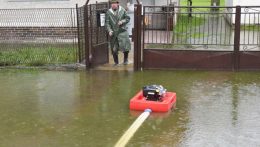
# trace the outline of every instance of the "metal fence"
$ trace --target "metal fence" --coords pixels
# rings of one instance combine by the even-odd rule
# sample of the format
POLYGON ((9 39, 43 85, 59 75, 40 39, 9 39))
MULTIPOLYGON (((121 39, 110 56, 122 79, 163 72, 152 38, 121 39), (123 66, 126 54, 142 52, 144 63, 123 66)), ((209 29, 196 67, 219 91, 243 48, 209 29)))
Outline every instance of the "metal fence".
MULTIPOLYGON (((167 7, 155 6, 144 6, 143 11, 143 20, 144 28, 143 26, 144 48, 159 48, 182 49, 196 49, 233 50, 234 45, 235 21, 237 14, 235 7, 199 7, 171 6, 167 7)), ((240 17, 241 19, 240 26, 240 40, 241 50, 259 50, 260 38, 259 26, 260 12, 259 7, 241 7, 240 17)))
POLYGON ((107 34, 106 30, 104 26, 104 22, 99 22, 102 20, 99 20, 100 16, 101 15, 105 15, 108 9, 108 3, 98 3, 100 4, 88 5, 89 6, 90 14, 89 12, 90 18, 90 23, 91 33, 91 39, 90 41, 93 47, 94 46, 104 43, 107 43, 107 34))
POLYGON ((84 12, 85 14, 85 5, 81 7, 78 7, 78 5, 76 6, 77 8, 77 16, 78 32, 78 45, 79 51, 78 49, 79 53, 78 51, 79 57, 79 62, 84 62, 85 56, 85 36, 86 38, 85 33, 85 24, 86 18, 83 16, 85 16, 84 12))
POLYGON ((108 3, 104 2, 105 3, 100 3, 85 5, 77 9, 78 19, 79 49, 79 61, 82 62, 86 63, 87 67, 107 62, 108 58, 108 44, 108 38, 104 25, 104 20, 105 14, 108 9, 108 3))
MULTIPOLYGON (((260 7, 253 6, 255 7, 241 7, 241 19, 240 36, 241 36, 240 39, 241 50, 249 51, 252 50, 259 50, 260 44, 260 7)), ((233 20, 235 19, 234 17, 233 20)), ((234 21, 233 22, 234 24, 234 21)))
POLYGON ((79 57, 80 62, 84 62, 85 58, 86 55, 91 56, 94 48, 97 46, 107 42, 107 34, 104 26, 99 26, 104 22, 100 22, 99 17, 100 19, 100 14, 104 15, 106 12, 108 8, 108 3, 97 3, 99 4, 95 4, 85 5, 77 9, 78 18, 78 22, 79 32, 78 31, 79 37, 79 57), (88 53, 85 53, 86 49, 85 45, 89 45, 88 53), (85 32, 88 28, 88 36, 86 36, 86 32, 85 32), (88 43, 84 42, 88 39, 88 43))
POLYGON ((37 8, 33 9, 1 9, 0 12, 0 66, 15 65, 39 65, 52 64, 73 63, 77 62, 78 58, 78 50, 77 17, 76 8, 37 8))

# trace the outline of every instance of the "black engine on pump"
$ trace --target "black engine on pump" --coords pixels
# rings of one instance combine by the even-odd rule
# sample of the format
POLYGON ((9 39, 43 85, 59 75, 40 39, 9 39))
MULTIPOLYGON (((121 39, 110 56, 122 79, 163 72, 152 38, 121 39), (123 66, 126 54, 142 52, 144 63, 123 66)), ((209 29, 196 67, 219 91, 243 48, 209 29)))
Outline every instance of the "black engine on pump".
POLYGON ((161 100, 164 95, 165 97, 166 90, 163 86, 159 85, 147 85, 149 86, 144 86, 143 89, 143 96, 146 97, 146 100, 155 101, 159 101, 161 100))

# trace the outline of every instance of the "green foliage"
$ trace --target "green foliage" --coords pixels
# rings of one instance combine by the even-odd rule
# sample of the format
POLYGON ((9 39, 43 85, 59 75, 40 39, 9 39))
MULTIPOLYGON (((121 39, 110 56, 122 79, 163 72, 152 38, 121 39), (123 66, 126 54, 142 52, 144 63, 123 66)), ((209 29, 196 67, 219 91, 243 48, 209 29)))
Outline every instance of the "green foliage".
POLYGON ((19 65, 36 66, 40 66, 50 64, 56 64, 71 63, 75 63, 76 59, 75 52, 75 48, 70 47, 64 48, 51 47, 45 48, 33 47, 29 47, 31 48, 8 49, 0 49, 0 66, 10 66, 19 65))
POLYGON ((199 26, 205 23, 205 19, 203 17, 199 17, 195 16, 189 17, 189 16, 184 14, 180 14, 178 17, 177 23, 175 27, 174 28, 174 32, 177 33, 182 32, 186 32, 192 28, 199 26))
POLYGON ((240 31, 258 31, 259 33, 260 29, 260 26, 258 25, 241 25, 240 29, 242 30, 240 31))
MULTIPOLYGON (((196 27, 198 27, 204 24, 205 22, 205 18, 201 17, 194 16, 190 17, 188 15, 180 14, 178 17, 177 23, 173 30, 173 39, 178 40, 185 41, 190 38, 198 38, 206 35, 205 32, 198 32, 196 31, 196 27)), ((174 43, 174 40, 173 41, 174 43)))
MULTIPOLYGON (((211 0, 192 0, 192 6, 211 6, 211 0)), ((187 0, 180 0, 180 5, 183 6, 187 6, 187 0)), ((220 0, 220 6, 225 6, 225 0, 220 0)))

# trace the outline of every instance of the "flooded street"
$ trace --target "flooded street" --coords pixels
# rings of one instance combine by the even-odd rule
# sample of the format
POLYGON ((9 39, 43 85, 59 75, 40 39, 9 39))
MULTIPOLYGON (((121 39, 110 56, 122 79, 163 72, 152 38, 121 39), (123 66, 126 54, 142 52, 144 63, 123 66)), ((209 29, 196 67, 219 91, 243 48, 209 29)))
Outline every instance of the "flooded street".
POLYGON ((153 84, 161 84, 169 91, 173 91, 177 93, 177 103, 176 108, 173 112, 167 113, 154 113, 147 119, 127 145, 129 147, 135 147, 139 146, 146 147, 173 147, 224 146, 233 147, 242 146, 260 146, 260 72, 237 72, 177 71, 158 71, 148 70, 143 72, 123 71, 67 71, 23 70, 8 70, 0 69, 0 146, 7 147, 81 147, 85 146, 94 147, 112 147, 134 121, 141 112, 136 112, 130 111, 128 107, 129 101, 144 85, 153 84))

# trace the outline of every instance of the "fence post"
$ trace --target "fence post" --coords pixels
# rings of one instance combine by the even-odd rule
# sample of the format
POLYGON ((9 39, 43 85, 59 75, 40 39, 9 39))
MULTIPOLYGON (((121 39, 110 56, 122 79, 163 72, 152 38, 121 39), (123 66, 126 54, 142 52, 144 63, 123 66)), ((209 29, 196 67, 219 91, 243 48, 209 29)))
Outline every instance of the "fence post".
POLYGON ((80 63, 82 60, 81 55, 82 57, 81 53, 82 55, 81 51, 81 47, 80 34, 80 30, 79 26, 80 28, 79 19, 79 9, 78 11, 79 7, 78 9, 78 4, 76 4, 76 8, 77 20, 77 28, 78 42, 78 58, 80 63))
POLYGON ((241 18, 241 6, 236 6, 235 22, 234 41, 234 46, 233 61, 233 69, 236 71, 240 70, 239 69, 240 51, 239 53, 240 47, 240 34, 241 18))
POLYGON ((138 65, 138 70, 141 70, 142 66, 142 43, 141 45, 142 41, 142 32, 141 34, 142 30, 142 6, 143 5, 139 4, 138 9, 138 15, 139 13, 138 18, 138 23, 139 29, 137 30, 139 30, 137 35, 139 36, 138 39, 139 37, 138 42, 138 60, 139 58, 138 65))
POLYGON ((141 41, 142 37, 141 36, 142 20, 141 14, 142 12, 142 5, 139 3, 135 5, 134 18, 134 70, 137 71, 141 70, 141 41))
POLYGON ((89 68, 90 67, 89 52, 90 48, 89 33, 89 22, 88 24, 89 19, 88 8, 88 3, 86 3, 84 7, 84 22, 85 26, 84 24, 85 36, 85 60, 86 68, 89 68))

